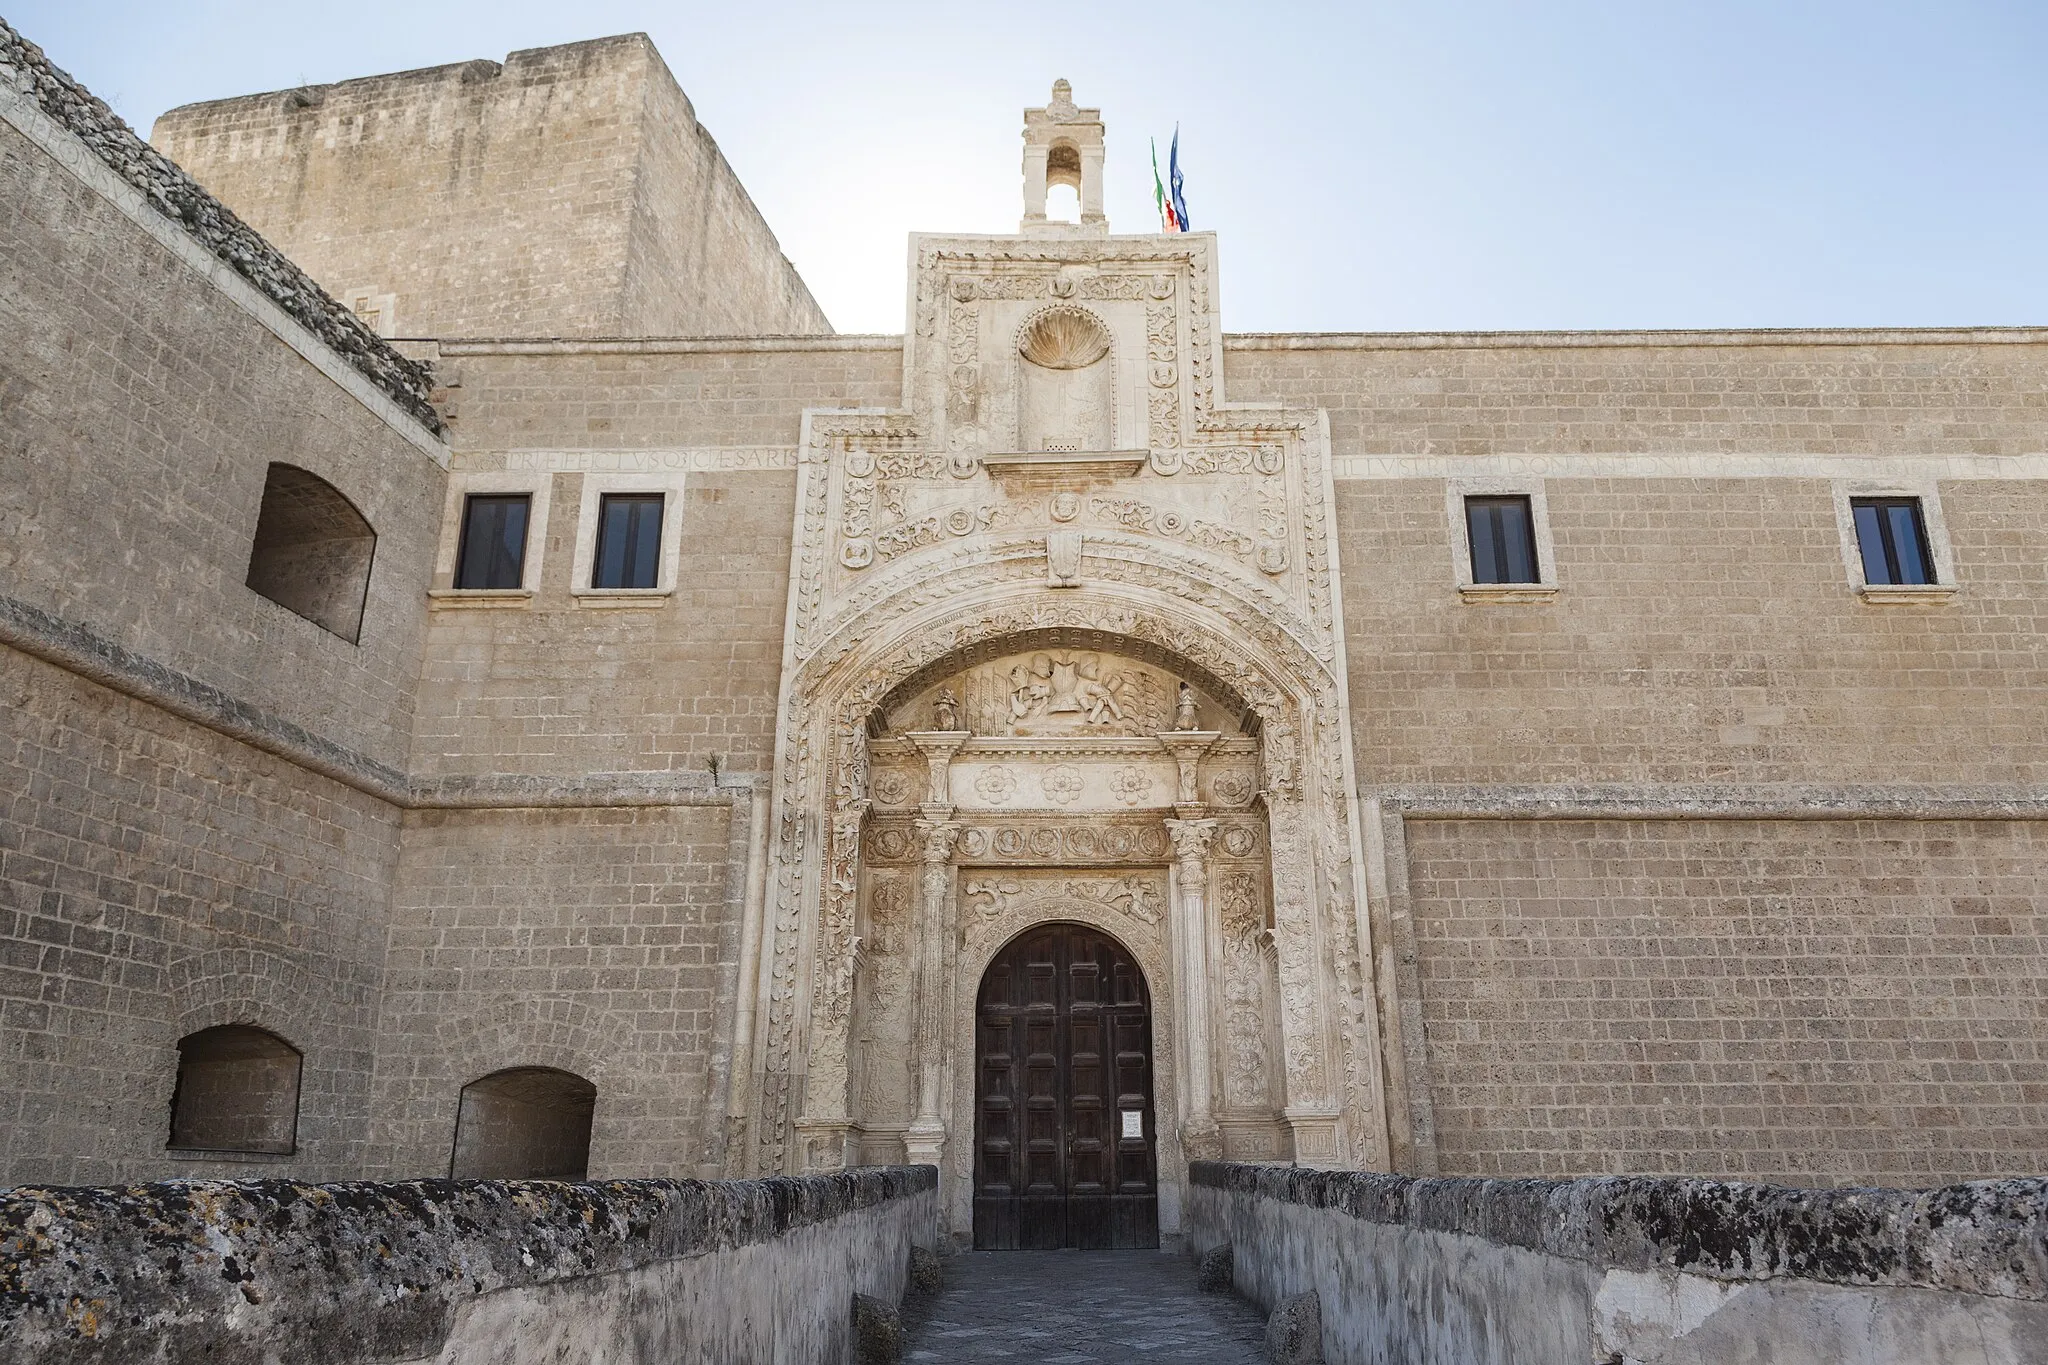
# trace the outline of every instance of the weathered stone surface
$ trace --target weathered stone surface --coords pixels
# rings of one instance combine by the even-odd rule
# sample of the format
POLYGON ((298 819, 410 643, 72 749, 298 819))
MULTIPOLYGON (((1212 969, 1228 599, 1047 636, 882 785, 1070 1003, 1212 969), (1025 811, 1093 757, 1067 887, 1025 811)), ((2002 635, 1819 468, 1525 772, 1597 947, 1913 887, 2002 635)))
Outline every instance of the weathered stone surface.
POLYGON ((853 1302, 855 1345, 855 1359, 858 1365, 894 1365, 901 1359, 905 1340, 903 1323, 897 1307, 867 1294, 855 1294, 853 1302))
POLYGON ((1201 1241, 1236 1240, 1242 1293, 1269 1306, 1312 1291, 1319 1297, 1325 1350, 1336 1359, 1402 1360, 1417 1365, 1517 1365, 1521 1362, 1633 1361, 1645 1365, 1767 1359, 1782 1365, 1916 1365, 1953 1358, 2037 1362, 2048 1339, 2048 1299, 2036 1270, 2048 1245, 2040 1215, 2041 1181, 1934 1190, 1796 1190, 1672 1180, 1550 1182, 1407 1179, 1354 1173, 1276 1171, 1198 1162, 1188 1208, 1190 1235, 1201 1241))
MULTIPOLYGON (((312 1363, 414 1358, 436 1352, 467 1303, 497 1291, 538 1289, 762 1244, 857 1213, 922 1198, 927 1211, 936 1180, 931 1168, 874 1168, 832 1175, 742 1182, 628 1181, 577 1184, 535 1181, 357 1183, 311 1186, 287 1182, 199 1182, 99 1189, 14 1189, 0 1196, 0 1357, 10 1361, 261 1361, 283 1342, 298 1343, 293 1359, 312 1363)), ((889 1253, 900 1273, 903 1251, 889 1253)))
POLYGON ((1319 1365, 1323 1360, 1320 1300, 1314 1291, 1288 1296, 1273 1309, 1268 1319, 1266 1341, 1266 1359, 1274 1365, 1319 1365))
POLYGON ((909 1285, 911 1293, 922 1296, 934 1295, 942 1291, 945 1283, 944 1263, 934 1249, 923 1246, 913 1246, 910 1251, 909 1266, 909 1285))
POLYGON ((430 431, 439 433, 442 423, 427 398, 431 382, 424 370, 386 345, 353 314, 172 162, 135 135, 103 102, 46 59, 41 51, 0 19, 0 82, 33 98, 44 111, 79 137, 108 167, 144 193, 153 207, 179 225, 348 361, 430 431))
POLYGON ((1200 1255, 1197 1268, 1197 1285, 1203 1292, 1226 1293, 1234 1290, 1234 1262, 1232 1245, 1226 1242, 1210 1248, 1200 1255))
POLYGON ((1302 1207, 1330 1209, 1360 1220, 1470 1236, 1613 1268, 1636 1270, 1659 1268, 1731 1281, 1795 1278, 1835 1284, 1913 1287, 2048 1301, 2048 1179, 1973 1182, 1924 1191, 1868 1188, 1810 1189, 1701 1180, 1638 1178, 1569 1181, 1420 1179, 1392 1175, 1199 1162, 1189 1168, 1192 1185, 1302 1207))

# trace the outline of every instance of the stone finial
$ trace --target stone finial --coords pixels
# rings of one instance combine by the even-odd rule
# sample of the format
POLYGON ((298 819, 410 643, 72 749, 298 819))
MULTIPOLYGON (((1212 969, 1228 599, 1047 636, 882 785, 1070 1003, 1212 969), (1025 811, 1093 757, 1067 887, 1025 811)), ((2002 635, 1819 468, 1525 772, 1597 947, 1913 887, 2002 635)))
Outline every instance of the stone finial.
POLYGON ((1053 83, 1051 97, 1044 111, 1051 121, 1063 123, 1074 121, 1080 113, 1072 98, 1071 84, 1065 78, 1058 78, 1053 83))

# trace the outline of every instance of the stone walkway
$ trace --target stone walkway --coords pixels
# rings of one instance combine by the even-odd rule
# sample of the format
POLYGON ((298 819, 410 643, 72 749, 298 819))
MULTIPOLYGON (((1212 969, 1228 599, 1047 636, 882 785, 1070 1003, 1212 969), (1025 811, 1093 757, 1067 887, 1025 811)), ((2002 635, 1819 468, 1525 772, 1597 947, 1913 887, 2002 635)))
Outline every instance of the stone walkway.
POLYGON ((1154 1251, 969 1252, 944 1258, 946 1288, 931 1300, 905 1305, 909 1342, 904 1360, 932 1365, 978 1365, 988 1361, 1017 1365, 1103 1365, 1130 1361, 1193 1362, 1197 1365, 1253 1365, 1263 1359, 1264 1318, 1255 1307, 1232 1295, 1199 1293, 1192 1260, 1154 1251))

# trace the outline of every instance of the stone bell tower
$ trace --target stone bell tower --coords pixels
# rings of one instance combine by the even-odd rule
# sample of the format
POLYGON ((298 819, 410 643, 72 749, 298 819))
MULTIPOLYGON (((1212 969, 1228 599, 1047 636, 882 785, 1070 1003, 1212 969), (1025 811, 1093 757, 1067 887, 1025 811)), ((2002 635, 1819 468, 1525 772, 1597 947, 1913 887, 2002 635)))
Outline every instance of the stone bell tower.
POLYGON ((1054 84, 1048 106, 1025 110, 1023 163, 1025 211, 1020 230, 1026 234, 1079 234, 1107 236, 1109 229, 1103 206, 1103 175, 1106 133, 1098 109, 1079 109, 1073 102, 1070 83, 1060 78, 1054 84), (1079 225, 1047 219, 1047 193, 1052 186, 1067 186, 1075 189, 1080 201, 1079 225))

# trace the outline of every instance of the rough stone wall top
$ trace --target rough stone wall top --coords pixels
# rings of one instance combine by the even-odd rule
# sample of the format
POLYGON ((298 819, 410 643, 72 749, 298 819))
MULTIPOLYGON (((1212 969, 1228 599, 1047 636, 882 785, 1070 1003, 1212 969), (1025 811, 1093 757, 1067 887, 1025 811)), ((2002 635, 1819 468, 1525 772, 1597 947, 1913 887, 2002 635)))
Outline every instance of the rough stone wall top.
POLYGON ((428 401, 429 381, 425 371, 390 348, 279 251, 203 189, 185 171, 137 137, 101 100, 47 60, 41 51, 0 18, 0 83, 34 99, 46 114, 80 138, 110 169, 143 192, 150 205, 181 227, 340 355, 430 431, 440 432, 440 421, 428 401))
POLYGON ((910 1167, 733 1183, 652 1180, 603 1183, 430 1181, 312 1186, 283 1181, 182 1183, 123 1188, 11 1190, 0 1202, 0 1359, 118 1362, 156 1360, 166 1332, 176 1331, 179 1359, 243 1362, 270 1359, 276 1342, 294 1342, 293 1361, 411 1360, 437 1352, 462 1301, 490 1291, 570 1280, 771 1240, 793 1230, 934 1189, 935 1168, 910 1167))
POLYGON ((829 334, 830 326, 646 35, 631 34, 509 54, 502 64, 484 60, 184 106, 159 118, 152 139, 336 292, 379 300, 385 334, 413 337, 829 334))
POLYGON ((1726 1280, 1806 1279, 1830 1283, 1942 1289, 2030 1300, 2048 1299, 2048 1179, 1977 1182, 1921 1191, 1883 1188, 1820 1190, 1684 1179, 1622 1178, 1569 1181, 1422 1179, 1380 1174, 1199 1162, 1189 1166, 1192 1185, 1310 1207, 1329 1208, 1365 1221, 1462 1234, 1611 1268, 1676 1270, 1726 1280))

